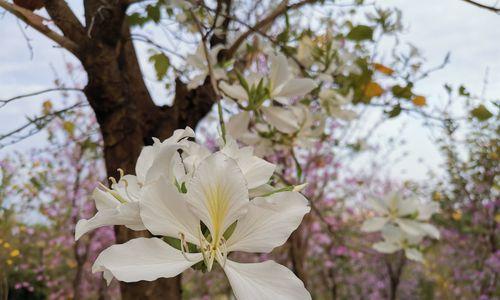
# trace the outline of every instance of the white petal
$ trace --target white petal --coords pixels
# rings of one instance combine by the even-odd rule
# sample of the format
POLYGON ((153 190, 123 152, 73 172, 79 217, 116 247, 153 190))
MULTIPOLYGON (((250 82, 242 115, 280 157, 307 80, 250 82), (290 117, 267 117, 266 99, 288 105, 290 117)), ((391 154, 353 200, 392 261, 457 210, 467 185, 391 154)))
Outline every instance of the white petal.
POLYGON ((198 233, 199 221, 188 208, 183 195, 179 193, 176 187, 175 187, 162 176, 159 180, 143 189, 140 214, 145 226, 152 234, 157 235, 179 238, 179 233, 183 233, 187 241, 198 244, 198 233))
POLYGON ((102 209, 97 212, 95 216, 87 220, 83 219, 78 221, 75 228, 75 240, 78 240, 81 236, 89 231, 100 227, 114 225, 125 225, 135 230, 144 230, 145 228, 139 214, 139 202, 133 202, 131 203, 125 203, 121 204, 115 208, 106 209, 102 209))
POLYGON ((372 247, 379 252, 384 253, 393 253, 401 249, 400 245, 393 243, 385 241, 383 242, 379 242, 374 244, 372 247))
POLYGON ((264 160, 253 155, 253 147, 247 147, 239 148, 235 140, 228 136, 226 138, 226 144, 222 147, 221 152, 233 159, 235 159, 243 174, 247 183, 249 189, 252 189, 267 183, 274 172, 276 166, 264 160))
POLYGON ((410 235, 420 236, 421 235, 425 235, 425 232, 421 226, 421 223, 416 221, 405 219, 396 219, 395 221, 404 232, 410 235))
POLYGON ((204 160, 195 171, 194 175, 187 188, 188 192, 186 198, 192 210, 209 229, 214 240, 220 238, 226 229, 246 212, 246 207, 249 203, 248 196, 248 189, 243 174, 235 161, 222 153, 218 152, 213 154, 204 160))
POLYGON ((267 197, 262 197, 256 198, 250 202, 248 213, 238 221, 235 230, 227 242, 229 251, 234 251, 257 252, 266 253, 286 242, 290 235, 300 224, 304 215, 310 211, 307 200, 304 196, 297 192, 280 192, 267 197))
POLYGON ((248 95, 246 91, 241 85, 237 84, 235 84, 231 85, 224 81, 222 81, 219 85, 220 88, 226 95, 234 100, 240 101, 244 101, 248 100, 248 95))
POLYGON ((160 149, 160 143, 156 143, 151 146, 147 146, 143 147, 139 156, 136 163, 135 169, 136 175, 138 178, 139 182, 144 183, 146 178, 146 174, 148 170, 151 166, 154 160, 160 149))
POLYGON ((312 79, 306 78, 298 78, 296 79, 292 79, 286 82, 286 83, 280 90, 278 94, 274 95, 276 97, 282 97, 287 98, 304 96, 316 87, 316 83, 312 79))
POLYGON ((424 262, 424 258, 421 252, 416 249, 412 248, 409 248, 405 249, 405 254, 408 259, 420 262, 424 262))
POLYGON ((275 165, 266 161, 265 160, 252 155, 253 156, 247 156, 238 160, 237 159, 238 164, 242 171, 247 182, 249 189, 255 188, 264 184, 268 182, 270 178, 273 174, 276 167, 275 165))
POLYGON ((421 223, 420 226, 420 227, 424 233, 425 232, 428 235, 436 239, 440 239, 440 233, 438 229, 434 226, 430 224, 425 223, 421 223))
POLYGON ((286 57, 282 54, 274 55, 271 54, 269 58, 271 62, 270 77, 271 85, 272 90, 278 89, 289 79, 290 75, 288 64, 286 57))
POLYGON ((424 204, 419 207, 419 211, 418 218, 419 220, 426 221, 430 219, 432 215, 438 212, 440 207, 439 208, 439 204, 436 202, 430 202, 424 204))
POLYGON ((364 221, 363 225, 362 223, 361 231, 368 232, 373 232, 381 230, 387 222, 387 218, 379 217, 374 217, 364 221))
POLYGON ((248 128, 250 120, 250 114, 246 111, 244 111, 231 117, 226 125, 229 135, 237 139, 238 139, 246 133, 248 132, 248 128))
POLYGON ((178 144, 166 144, 162 145, 161 149, 157 155, 151 167, 148 171, 146 175, 146 183, 149 183, 155 181, 162 176, 169 180, 173 183, 175 179, 174 174, 175 167, 179 160, 176 156, 179 156, 178 150, 183 148, 185 146, 178 144))
POLYGON ((367 202, 368 206, 377 212, 381 214, 386 214, 388 213, 388 209, 384 201, 381 200, 377 198, 375 198, 371 197, 367 199, 367 202))
POLYGON ((271 107, 262 107, 261 110, 266 120, 273 126, 281 132, 290 134, 296 132, 300 127, 296 118, 295 114, 290 110, 279 107, 273 106, 271 107))
POLYGON ((181 273, 189 267, 202 260, 202 255, 199 253, 186 254, 189 259, 189 261, 184 257, 180 251, 170 246, 159 238, 137 238, 122 244, 114 245, 104 250, 97 258, 92 268, 92 273, 103 272, 106 279, 109 283, 114 276, 118 281, 130 282, 134 282, 142 280, 151 281, 162 277, 166 278, 173 277, 181 273))
POLYGON ((398 215, 402 217, 411 215, 417 212, 420 204, 416 198, 410 198, 408 199, 403 199, 398 202, 398 215))
POLYGON ((106 209, 112 209, 117 207, 120 203, 117 199, 107 192, 102 190, 99 188, 95 188, 92 194, 93 199, 94 199, 97 210, 100 211, 106 209))
POLYGON ((267 261, 260 263, 239 263, 227 260, 224 269, 237 300, 305 300, 312 299, 310 294, 305 288, 303 283, 287 268, 273 261, 267 261))

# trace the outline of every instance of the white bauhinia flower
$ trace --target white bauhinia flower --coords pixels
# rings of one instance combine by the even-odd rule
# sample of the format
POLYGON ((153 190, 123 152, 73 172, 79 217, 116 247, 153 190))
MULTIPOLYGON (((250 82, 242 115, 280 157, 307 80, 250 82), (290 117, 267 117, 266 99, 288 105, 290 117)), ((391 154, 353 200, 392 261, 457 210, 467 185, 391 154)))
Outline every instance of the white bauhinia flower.
POLYGON ((324 88, 320 91, 319 96, 320 102, 322 107, 328 115, 337 118, 348 121, 353 119, 358 115, 354 111, 344 108, 345 105, 351 104, 354 96, 354 92, 351 88, 346 96, 343 95, 332 89, 324 88))
MULTIPOLYGON (((182 193, 167 179, 163 177, 143 189, 140 213, 144 225, 153 235, 171 237, 180 239, 180 249, 175 248, 158 238, 138 238, 123 244, 111 246, 100 254, 93 266, 93 272, 102 271, 108 282, 114 277, 122 281, 130 282, 176 276, 191 266, 202 261, 209 272, 216 261, 226 273, 237 299, 243 300, 266 299, 312 299, 302 282, 288 269, 272 261, 257 263, 238 263, 228 259, 228 254, 233 251, 240 251, 266 253, 286 242, 291 233, 298 227, 304 215, 309 212, 308 201, 298 192, 283 192, 249 200, 247 180, 237 161, 219 151, 206 157, 195 170, 193 176, 186 185, 188 193, 182 193)), ((263 179, 267 174, 261 173, 263 179)))
POLYGON ((109 178, 112 182, 110 189, 103 185, 94 189, 93 196, 96 205, 97 211, 96 215, 87 220, 85 219, 79 220, 75 228, 75 239, 77 240, 83 235, 89 231, 103 226, 116 225, 124 225, 133 230, 144 230, 146 229, 142 223, 139 213, 139 205, 141 189, 149 183, 157 179, 161 176, 169 178, 181 177, 184 171, 180 157, 177 151, 181 146, 183 142, 186 138, 194 138, 194 132, 191 128, 187 127, 184 129, 175 130, 172 136, 162 142, 155 138, 153 145, 143 147, 137 161, 135 166, 136 176, 132 175, 125 175, 121 169, 118 182, 113 178, 109 178), (168 169, 160 167, 164 161, 170 161, 168 169), (157 159, 162 157, 163 161, 157 159))
POLYGON ((400 250, 404 250, 406 257, 409 259, 421 262, 425 261, 422 254, 418 249, 418 245, 422 240, 423 236, 417 236, 411 235, 403 231, 399 228, 392 225, 388 225, 383 228, 382 233, 382 237, 385 239, 381 242, 378 242, 373 245, 373 248, 379 252, 384 253, 393 253, 400 250))
POLYGON ((393 224, 398 226, 408 234, 416 236, 429 236, 436 239, 440 238, 439 230, 434 226, 427 222, 433 214, 437 212, 439 208, 437 203, 432 202, 422 203, 415 198, 406 198, 405 200, 399 192, 389 193, 384 199, 372 198, 369 199, 369 205, 377 212, 379 216, 367 219, 363 224, 361 230, 367 232, 373 232, 381 230, 388 224, 393 224))
MULTIPOLYGON (((273 55, 275 54, 270 54, 269 59, 271 63, 270 71, 267 77, 263 77, 253 73, 244 79, 250 89, 257 86, 262 79, 268 90, 269 98, 278 102, 284 105, 290 104, 290 99, 304 96, 313 90, 317 86, 313 79, 307 78, 296 78, 288 64, 287 59, 283 54, 273 55)), ((248 91, 239 84, 229 84, 223 81, 218 85, 224 94, 230 98, 235 100, 240 103, 248 102, 249 96, 248 91)))
POLYGON ((226 79, 226 74, 224 69, 216 66, 217 60, 217 54, 225 47, 222 45, 218 45, 213 48, 208 50, 208 58, 205 52, 203 41, 200 42, 195 53, 188 55, 186 59, 186 63, 195 69, 197 73, 190 81, 187 85, 188 89, 193 89, 203 84, 206 77, 210 75, 210 69, 211 67, 214 76, 214 80, 226 79))

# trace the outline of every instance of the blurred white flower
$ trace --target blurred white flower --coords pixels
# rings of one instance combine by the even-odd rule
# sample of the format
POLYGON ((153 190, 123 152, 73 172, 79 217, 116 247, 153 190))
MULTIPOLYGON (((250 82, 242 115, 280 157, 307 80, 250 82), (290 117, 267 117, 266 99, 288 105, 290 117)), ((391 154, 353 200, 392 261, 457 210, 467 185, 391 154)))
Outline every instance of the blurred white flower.
POLYGON ((354 119, 358 115, 354 111, 344 108, 345 105, 351 104, 353 99, 354 93, 352 88, 347 95, 343 95, 333 89, 323 88, 319 94, 320 103, 322 107, 325 111, 327 115, 340 119, 348 121, 354 119))
POLYGON ((423 236, 416 236, 410 235, 403 231, 399 228, 391 225, 384 227, 382 231, 382 236, 384 239, 382 242, 378 242, 373 245, 374 249, 382 253, 393 253, 400 250, 404 250, 406 257, 409 259, 421 262, 425 261, 422 254, 418 249, 418 245, 422 240, 423 236))
POLYGON ((409 234, 417 236, 428 236, 439 239, 440 235, 438 229, 427 222, 434 213, 438 211, 439 207, 436 202, 421 203, 417 198, 409 198, 403 199, 399 192, 392 192, 383 199, 373 198, 369 199, 369 205, 380 215, 372 218, 365 221, 362 226, 363 231, 367 232, 380 231, 386 224, 391 223, 397 225, 404 231, 409 234))
POLYGON ((186 61, 187 64, 192 67, 196 70, 196 75, 192 78, 188 84, 188 89, 193 89, 203 84, 206 78, 209 75, 211 67, 214 76, 214 80, 218 80, 226 78, 225 70, 221 68, 216 66, 217 60, 217 56, 220 50, 221 50, 225 47, 221 45, 218 45, 213 48, 208 50, 208 58, 205 52, 204 45, 201 40, 195 53, 187 56, 186 61))

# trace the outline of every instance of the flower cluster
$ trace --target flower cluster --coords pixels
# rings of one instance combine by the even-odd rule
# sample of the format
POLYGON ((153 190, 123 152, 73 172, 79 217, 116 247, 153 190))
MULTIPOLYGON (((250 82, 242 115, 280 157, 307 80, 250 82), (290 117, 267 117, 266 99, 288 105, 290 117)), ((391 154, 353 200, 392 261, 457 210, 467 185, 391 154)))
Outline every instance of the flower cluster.
POLYGON ((369 198, 369 204, 374 211, 380 215, 367 219, 363 224, 361 230, 365 232, 372 232, 381 231, 384 240, 373 245, 374 250, 384 253, 393 253, 400 250, 404 250, 407 258, 417 261, 423 262, 423 256, 418 247, 424 237, 429 236, 436 239, 440 239, 440 234, 437 228, 426 222, 439 210, 439 206, 436 202, 422 203, 415 198, 403 198, 400 192, 394 192, 387 195, 383 199, 373 198, 369 198))
POLYGON ((111 188, 96 188, 93 195, 98 212, 92 219, 79 221, 75 234, 77 239, 88 231, 104 225, 124 225, 133 230, 146 229, 155 236, 163 236, 164 238, 137 238, 122 244, 112 246, 102 252, 94 262, 93 272, 102 271, 108 282, 115 278, 121 281, 130 282, 176 276, 191 267, 211 272, 216 262, 225 271, 237 299, 312 299, 303 284, 289 269, 272 261, 257 263, 239 263, 228 259, 229 253, 235 251, 254 253, 266 253, 285 243, 290 235, 299 225, 304 215, 310 211, 307 199, 292 188, 271 190, 261 196, 252 198, 264 185, 269 191, 268 183, 274 172, 275 165, 255 156, 251 147, 240 148, 228 135, 225 143, 221 142, 220 150, 214 153, 191 139, 196 136, 190 128, 174 131, 173 136, 162 142, 155 140, 154 144, 143 148, 136 165, 136 175, 122 175, 119 181, 112 180, 111 188))

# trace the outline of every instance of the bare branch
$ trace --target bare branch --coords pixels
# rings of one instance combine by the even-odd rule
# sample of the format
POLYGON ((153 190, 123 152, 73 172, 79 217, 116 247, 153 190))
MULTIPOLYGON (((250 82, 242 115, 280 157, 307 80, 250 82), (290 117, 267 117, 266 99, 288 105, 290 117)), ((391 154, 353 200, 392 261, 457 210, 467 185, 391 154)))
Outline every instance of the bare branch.
POLYGON ((38 95, 51 92, 58 91, 74 91, 83 92, 83 90, 79 88, 73 88, 57 87, 59 88, 54 88, 46 89, 21 95, 20 95, 6 99, 0 99, 0 108, 4 106, 13 101, 20 99, 38 95))
POLYGON ((273 12, 253 26, 248 30, 239 36, 227 51, 226 56, 227 59, 232 58, 242 43, 254 32, 259 32, 263 28, 271 24, 277 18, 285 13, 290 10, 297 9, 307 4, 315 3, 318 0, 304 0, 293 4, 288 5, 288 1, 283 1, 273 12))
POLYGON ((45 0, 45 8, 50 16, 52 20, 56 25, 64 34, 67 37, 73 41, 78 44, 85 39, 85 29, 66 2, 67 1, 61 0, 45 0))
POLYGON ((61 116, 66 113, 76 108, 85 106, 86 104, 82 102, 78 102, 70 106, 53 112, 52 113, 40 116, 33 119, 28 119, 27 123, 7 133, 0 135, 0 141, 2 141, 10 138, 11 140, 4 143, 0 143, 0 149, 10 145, 14 144, 23 140, 39 132, 49 123, 56 118, 61 116), (28 128, 29 130, 25 132, 28 128))
POLYGON ((0 6, 14 15, 39 32, 52 40, 62 47, 74 54, 77 55, 79 51, 79 46, 74 42, 66 37, 59 34, 53 31, 43 23, 50 21, 26 9, 16 5, 8 2, 4 0, 0 0, 0 6))
POLYGON ((500 14, 500 7, 490 6, 474 1, 470 0, 462 0, 465 2, 471 4, 480 8, 482 8, 491 11, 495 13, 500 14))

